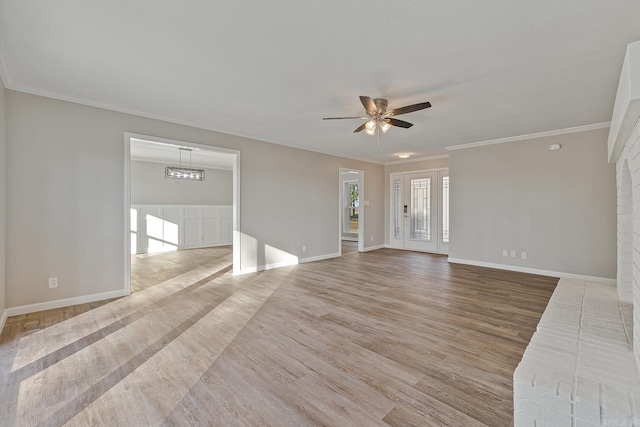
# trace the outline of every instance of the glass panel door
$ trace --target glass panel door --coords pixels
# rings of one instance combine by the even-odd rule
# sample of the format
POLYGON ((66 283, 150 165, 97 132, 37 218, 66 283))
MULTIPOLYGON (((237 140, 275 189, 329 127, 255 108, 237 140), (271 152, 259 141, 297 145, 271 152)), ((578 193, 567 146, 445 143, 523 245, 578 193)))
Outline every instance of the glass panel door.
POLYGON ((440 218, 438 226, 439 244, 439 248, 438 252, 448 254, 449 238, 449 178, 448 171, 440 171, 438 174, 439 188, 438 193, 438 197, 440 208, 440 218))
POLYGON ((389 243, 392 248, 417 250, 431 252, 448 253, 449 231, 449 182, 448 171, 443 170, 439 171, 390 174, 390 204, 389 243))
POLYGON ((422 178, 410 178, 410 239, 414 240, 431 241, 431 226, 430 228, 431 218, 430 214, 431 204, 430 196, 431 188, 431 184, 430 177, 422 178))
POLYGON ((402 190, 401 179, 393 179, 393 198, 394 202, 393 209, 393 238, 400 239, 402 238, 402 224, 403 220, 402 201, 403 201, 402 194, 402 190))
POLYGON ((436 201, 434 184, 437 179, 437 173, 433 172, 426 172, 424 173, 413 173, 404 175, 405 187, 405 204, 407 204, 407 213, 405 216, 405 225, 404 248, 411 249, 429 251, 437 251, 438 247, 438 241, 433 238, 436 232, 434 228, 436 223, 433 216, 436 201))

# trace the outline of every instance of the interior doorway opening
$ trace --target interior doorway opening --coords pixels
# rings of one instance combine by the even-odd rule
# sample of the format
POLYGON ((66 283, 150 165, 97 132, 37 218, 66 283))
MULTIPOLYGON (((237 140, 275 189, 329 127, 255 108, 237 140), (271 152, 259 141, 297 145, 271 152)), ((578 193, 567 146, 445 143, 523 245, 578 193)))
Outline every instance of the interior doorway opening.
POLYGON ((143 290, 192 271, 210 268, 236 273, 240 271, 239 188, 240 151, 186 142, 128 133, 125 136, 125 288, 129 293, 143 290))
POLYGON ((364 239, 364 172, 359 170, 339 168, 339 182, 340 187, 339 196, 340 200, 339 207, 339 253, 342 255, 363 251, 364 239))

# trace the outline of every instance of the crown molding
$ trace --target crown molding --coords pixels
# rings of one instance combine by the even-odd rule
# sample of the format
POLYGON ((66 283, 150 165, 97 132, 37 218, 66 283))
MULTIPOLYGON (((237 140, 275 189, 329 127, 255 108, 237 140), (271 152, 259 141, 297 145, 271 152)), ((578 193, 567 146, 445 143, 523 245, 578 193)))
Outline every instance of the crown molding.
POLYGON ((447 154, 443 154, 441 155, 437 155, 415 158, 409 158, 405 159, 386 162, 384 164, 385 166, 390 165, 401 164, 413 162, 417 162, 424 161, 440 159, 448 159, 449 155, 447 154))
MULTIPOLYGON (((4 82, 5 88, 14 91, 47 98, 101 109, 109 111, 131 115, 200 129, 216 132, 221 134, 234 136, 249 139, 260 142, 265 142, 296 149, 306 151, 327 155, 333 157, 364 162, 372 164, 384 165, 383 162, 357 157, 347 157, 324 151, 300 147, 277 140, 264 138, 251 134, 225 128, 216 127, 201 123, 143 111, 115 106, 114 105, 81 99, 35 89, 11 83, 4 82)), ((0 73, 2 73, 2 55, 0 51, 0 73)))
POLYGON ((482 141, 445 147, 445 148, 450 151, 471 148, 506 143, 520 141, 539 138, 568 134, 606 128, 610 128, 610 122, 603 122, 594 124, 574 127, 555 130, 529 134, 482 141))

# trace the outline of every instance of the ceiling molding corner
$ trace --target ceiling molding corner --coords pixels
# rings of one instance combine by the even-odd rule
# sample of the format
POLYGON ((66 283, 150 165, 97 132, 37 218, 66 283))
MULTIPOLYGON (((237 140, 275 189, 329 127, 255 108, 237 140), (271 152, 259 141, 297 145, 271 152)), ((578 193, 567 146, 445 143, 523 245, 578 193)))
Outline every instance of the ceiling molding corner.
POLYGON ((444 147, 449 151, 499 144, 540 138, 581 132, 606 128, 609 128, 611 122, 604 122, 600 123, 574 127, 542 132, 515 136, 489 140, 444 147))

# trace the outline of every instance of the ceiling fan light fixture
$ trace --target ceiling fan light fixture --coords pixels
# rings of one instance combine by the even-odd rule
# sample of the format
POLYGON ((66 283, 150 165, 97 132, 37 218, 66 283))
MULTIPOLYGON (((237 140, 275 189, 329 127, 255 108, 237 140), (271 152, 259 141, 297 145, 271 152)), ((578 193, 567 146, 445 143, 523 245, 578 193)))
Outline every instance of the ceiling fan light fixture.
POLYGON ((375 131, 376 126, 376 122, 373 118, 366 123, 366 130, 371 131, 375 131))
POLYGON ((410 128, 414 124, 395 118, 396 116, 417 111, 431 107, 431 102, 424 102, 406 106, 387 111, 388 100, 381 98, 377 98, 373 99, 367 96, 360 96, 360 100, 365 110, 366 116, 354 117, 326 117, 322 120, 358 119, 366 121, 360 124, 352 133, 357 133, 364 130, 368 135, 375 137, 376 145, 379 145, 380 133, 379 129, 385 134, 391 127, 410 128))

